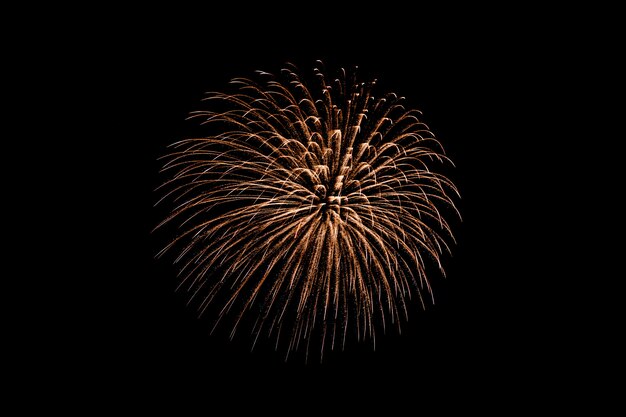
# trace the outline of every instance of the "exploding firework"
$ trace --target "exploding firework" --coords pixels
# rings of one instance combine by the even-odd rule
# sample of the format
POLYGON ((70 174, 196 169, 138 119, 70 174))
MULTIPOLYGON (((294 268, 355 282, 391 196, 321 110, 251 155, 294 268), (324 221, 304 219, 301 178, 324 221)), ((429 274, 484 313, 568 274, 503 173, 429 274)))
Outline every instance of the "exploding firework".
POLYGON ((202 313, 217 302, 216 325, 231 312, 233 336, 244 316, 253 318, 249 322, 255 343, 261 333, 272 337, 277 347, 284 338, 287 353, 305 343, 307 353, 312 339, 323 349, 345 346, 347 335, 375 339, 375 331, 391 323, 399 328, 414 294, 424 307, 434 296, 426 273, 429 263, 444 273, 440 259, 454 239, 445 213, 458 215, 452 196, 459 194, 451 180, 430 168, 450 162, 440 145, 421 118, 421 112, 404 108, 404 99, 391 92, 378 99, 373 96, 374 82, 360 82, 355 72, 340 71, 338 77, 329 83, 324 71, 316 69, 308 82, 300 76, 294 66, 289 65, 276 76, 259 71, 253 79, 233 78, 234 93, 209 93, 206 99, 208 110, 193 112, 190 118, 201 121, 208 135, 175 142, 165 160, 163 171, 167 173, 162 199, 174 202, 174 210, 159 226, 175 224, 179 234, 160 252, 175 251, 182 285, 202 313))

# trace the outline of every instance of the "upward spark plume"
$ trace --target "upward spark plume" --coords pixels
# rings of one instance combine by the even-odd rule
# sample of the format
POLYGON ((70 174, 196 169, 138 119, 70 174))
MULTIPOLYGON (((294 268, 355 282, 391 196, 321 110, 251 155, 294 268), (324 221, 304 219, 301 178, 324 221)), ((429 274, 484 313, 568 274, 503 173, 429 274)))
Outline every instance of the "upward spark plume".
POLYGON ((312 340, 323 350, 345 345, 347 335, 375 339, 375 331, 391 323, 398 327, 407 317, 407 305, 415 294, 424 307, 434 297, 427 275, 427 264, 432 264, 444 273, 440 257, 454 240, 446 214, 459 215, 451 196, 459 194, 451 180, 430 169, 431 165, 451 164, 442 147, 421 119, 421 112, 404 108, 403 98, 391 93, 378 98, 371 95, 376 82, 359 82, 356 74, 343 71, 330 83, 323 71, 315 68, 313 80, 307 83, 290 64, 276 76, 260 71, 254 79, 233 78, 234 94, 213 92, 205 99, 210 110, 196 111, 190 117, 204 124, 207 135, 174 143, 163 167, 169 178, 162 186, 163 200, 173 201, 175 209, 158 227, 173 222, 180 232, 160 253, 175 250, 183 287, 202 313, 217 302, 216 324, 230 312, 234 316, 231 337, 248 316, 255 343, 261 333, 286 343, 287 354, 305 344, 307 354, 312 340))

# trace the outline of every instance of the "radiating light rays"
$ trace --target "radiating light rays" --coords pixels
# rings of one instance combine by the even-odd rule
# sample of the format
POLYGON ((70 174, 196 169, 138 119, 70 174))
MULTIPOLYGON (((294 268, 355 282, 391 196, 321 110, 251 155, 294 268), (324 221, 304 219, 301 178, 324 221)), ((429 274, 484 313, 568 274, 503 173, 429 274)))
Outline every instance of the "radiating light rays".
POLYGON ((194 112, 190 117, 206 126, 207 136, 174 142, 162 168, 168 178, 160 189, 164 199, 173 205, 172 213, 159 225, 174 224, 179 234, 160 252, 175 251, 181 279, 180 286, 203 313, 212 303, 220 303, 215 323, 232 314, 232 335, 249 316, 255 343, 261 333, 275 338, 277 345, 285 338, 287 353, 313 341, 323 349, 344 346, 349 333, 363 339, 375 336, 376 329, 392 323, 399 328, 414 293, 425 304, 424 295, 433 296, 427 273, 428 264, 435 265, 444 273, 440 257, 454 240, 446 216, 457 212, 453 199, 458 190, 447 177, 430 169, 451 163, 417 111, 404 109, 404 99, 392 93, 377 99, 373 94, 374 82, 359 82, 355 74, 342 71, 331 84, 321 70, 315 70, 312 82, 301 79, 292 65, 276 76, 260 71, 255 79, 237 78, 232 81, 233 93, 212 92, 206 99, 207 110, 194 112))

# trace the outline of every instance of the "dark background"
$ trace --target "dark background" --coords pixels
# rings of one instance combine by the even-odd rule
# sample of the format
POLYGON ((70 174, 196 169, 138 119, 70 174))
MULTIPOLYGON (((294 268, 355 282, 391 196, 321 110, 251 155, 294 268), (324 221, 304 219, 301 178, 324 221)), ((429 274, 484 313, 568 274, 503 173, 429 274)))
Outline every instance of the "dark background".
POLYGON ((353 402, 423 399, 436 394, 455 398, 468 391, 481 393, 471 401, 486 402, 488 394, 517 399, 522 394, 511 386, 530 376, 537 384, 523 395, 547 396, 544 388, 561 368, 558 349, 552 343, 558 330, 546 314, 546 286, 538 272, 548 243, 534 233, 539 201, 546 202, 542 184, 536 180, 545 166, 537 146, 528 146, 528 137, 546 147, 552 146, 538 132, 545 121, 544 102, 538 95, 537 81, 555 77, 547 62, 553 51, 528 40, 528 27, 506 20, 469 20, 457 25, 440 18, 433 22, 428 15, 404 16, 400 10, 381 15, 374 10, 359 16, 330 10, 311 19, 247 16, 243 19, 231 14, 202 14, 186 27, 181 22, 155 21, 133 30, 110 51, 115 63, 103 60, 111 75, 105 83, 114 99, 106 114, 117 122, 106 143, 116 161, 109 165, 109 191, 105 202, 116 221, 102 224, 103 233, 113 238, 104 251, 98 301, 89 325, 95 344, 104 350, 93 359, 105 374, 113 374, 120 390, 133 397, 133 387, 185 404, 187 398, 236 407, 246 405, 253 394, 263 393, 263 400, 282 404, 286 398, 298 398, 304 406, 335 398, 349 403, 348 389, 356 392, 353 402), (326 352, 323 363, 307 362, 298 354, 285 363, 284 354, 262 346, 250 352, 250 339, 242 332, 232 342, 223 334, 209 335, 211 318, 201 318, 185 305, 185 295, 175 292, 177 280, 169 258, 154 259, 167 237, 151 231, 166 210, 153 207, 159 196, 153 191, 162 181, 157 158, 166 152, 165 146, 191 133, 193 122, 184 121, 189 112, 200 108, 204 91, 224 89, 230 78, 249 75, 258 69, 276 73, 286 61, 295 63, 303 72, 311 69, 319 58, 329 70, 358 65, 363 73, 377 78, 379 91, 393 91, 407 98, 407 104, 423 111, 424 119, 458 167, 450 173, 462 195, 459 206, 464 222, 455 224, 457 242, 452 257, 444 258, 448 278, 433 275, 436 303, 425 311, 414 308, 401 336, 392 331, 378 336, 375 351, 369 342, 349 344, 345 351, 326 352), (239 394, 241 403, 227 401, 224 395, 239 394))

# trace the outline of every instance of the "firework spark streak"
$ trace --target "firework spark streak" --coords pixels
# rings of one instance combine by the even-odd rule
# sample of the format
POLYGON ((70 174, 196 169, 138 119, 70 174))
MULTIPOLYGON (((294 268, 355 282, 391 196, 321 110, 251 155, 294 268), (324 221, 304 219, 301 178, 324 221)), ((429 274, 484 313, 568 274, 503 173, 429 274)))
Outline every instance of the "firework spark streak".
POLYGON ((372 94, 375 82, 359 82, 356 73, 341 72, 330 84, 324 72, 315 68, 313 81, 306 82, 290 64, 276 76, 260 71, 254 79, 237 78, 230 81, 237 91, 233 94, 209 93, 206 102, 211 109, 192 113, 191 118, 200 120, 210 135, 174 143, 163 167, 168 179, 162 186, 164 200, 174 202, 175 209, 158 227, 173 222, 179 233, 161 253, 174 250, 183 288, 187 290, 202 314, 211 303, 220 302, 215 324, 233 311, 232 336, 244 317, 251 316, 254 344, 261 333, 286 342, 287 354, 305 343, 307 353, 312 338, 324 349, 345 345, 347 334, 355 334, 359 340, 375 337, 376 329, 405 320, 411 296, 416 294, 421 303, 432 302, 432 290, 427 275, 427 263, 437 266, 443 275, 440 255, 451 250, 448 244, 455 241, 444 213, 458 214, 451 196, 459 194, 450 179, 430 169, 430 165, 451 164, 438 141, 422 121, 420 111, 404 109, 403 98, 392 93, 376 99, 372 94))

